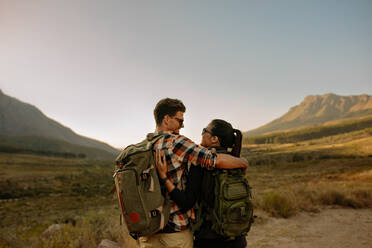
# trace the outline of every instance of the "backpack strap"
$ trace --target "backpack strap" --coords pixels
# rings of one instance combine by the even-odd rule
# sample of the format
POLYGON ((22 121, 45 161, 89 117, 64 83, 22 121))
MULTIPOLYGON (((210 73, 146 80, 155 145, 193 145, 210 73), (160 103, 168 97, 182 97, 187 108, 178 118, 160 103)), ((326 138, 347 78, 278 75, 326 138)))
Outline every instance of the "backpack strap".
MULTIPOLYGON (((161 214, 161 220, 160 225, 158 231, 162 230, 167 224, 169 219, 171 207, 173 202, 170 198, 169 194, 165 194, 164 197, 164 204, 156 210, 161 214)), ((155 135, 154 133, 149 133, 146 138, 149 143, 149 147, 153 148, 154 144, 160 139, 164 137, 169 134, 163 133, 159 133, 155 135)))
POLYGON ((147 133, 146 139, 151 145, 152 146, 161 138, 167 135, 168 134, 162 133, 156 133, 158 134, 153 133, 149 133, 148 135, 147 133))
MULTIPOLYGON (((148 135, 147 133, 146 139, 148 142, 148 148, 150 149, 158 140, 166 135, 167 134, 161 133, 159 133, 155 135, 154 133, 149 133, 148 135)), ((114 184, 111 189, 109 193, 110 194, 114 194, 116 192, 116 188, 115 184, 114 184)), ((152 180, 149 189, 151 191, 153 191, 153 182, 152 180)), ((115 179, 116 173, 113 176, 115 179)), ((146 175, 146 170, 145 173, 146 175)))
POLYGON ((201 185, 201 190, 199 198, 197 202, 198 207, 196 211, 196 220, 193 224, 191 228, 193 232, 199 232, 202 226, 205 221, 210 221, 209 215, 211 215, 211 211, 214 209, 209 206, 213 204, 214 198, 214 177, 215 171, 211 171, 203 170, 203 173, 201 185))

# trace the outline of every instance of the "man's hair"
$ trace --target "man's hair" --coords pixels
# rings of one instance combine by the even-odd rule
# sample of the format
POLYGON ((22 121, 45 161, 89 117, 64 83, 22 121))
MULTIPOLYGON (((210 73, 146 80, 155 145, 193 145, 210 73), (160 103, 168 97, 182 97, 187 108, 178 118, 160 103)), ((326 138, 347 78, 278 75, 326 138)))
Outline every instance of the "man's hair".
POLYGON ((163 98, 165 99, 160 100, 155 107, 154 112, 154 117, 157 125, 160 126, 165 116, 168 115, 172 117, 175 116, 178 111, 184 112, 186 111, 186 107, 184 105, 181 100, 168 98, 163 98))

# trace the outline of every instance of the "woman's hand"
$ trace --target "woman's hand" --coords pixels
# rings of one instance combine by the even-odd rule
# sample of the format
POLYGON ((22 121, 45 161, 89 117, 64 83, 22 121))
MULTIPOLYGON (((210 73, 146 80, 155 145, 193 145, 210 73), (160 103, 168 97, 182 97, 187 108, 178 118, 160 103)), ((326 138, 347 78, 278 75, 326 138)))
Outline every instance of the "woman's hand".
POLYGON ((157 150, 156 153, 156 166, 158 173, 161 178, 165 178, 167 177, 166 172, 167 174, 167 165, 165 156, 164 151, 161 151, 157 150))
POLYGON ((167 179, 167 175, 168 165, 167 165, 165 156, 164 151, 158 151, 157 149, 156 154, 156 166, 159 176, 161 179, 165 179, 165 182, 164 182, 168 192, 172 192, 175 188, 174 184, 169 180, 167 179))
POLYGON ((246 161, 246 167, 243 167, 244 173, 245 174, 247 174, 247 169, 249 164, 248 160, 244 157, 240 157, 245 163, 246 161))

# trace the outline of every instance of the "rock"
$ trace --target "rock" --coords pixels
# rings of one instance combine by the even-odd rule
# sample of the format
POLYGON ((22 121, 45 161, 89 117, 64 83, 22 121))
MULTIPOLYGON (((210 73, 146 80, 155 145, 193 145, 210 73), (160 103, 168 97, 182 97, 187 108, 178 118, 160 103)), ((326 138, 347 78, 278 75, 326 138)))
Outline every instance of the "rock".
POLYGON ((59 224, 52 224, 54 225, 50 225, 43 233, 43 235, 48 235, 52 234, 60 229, 61 229, 62 226, 59 224))
POLYGON ((106 239, 102 240, 100 244, 99 243, 98 248, 121 248, 119 244, 110 240, 109 240, 106 239))

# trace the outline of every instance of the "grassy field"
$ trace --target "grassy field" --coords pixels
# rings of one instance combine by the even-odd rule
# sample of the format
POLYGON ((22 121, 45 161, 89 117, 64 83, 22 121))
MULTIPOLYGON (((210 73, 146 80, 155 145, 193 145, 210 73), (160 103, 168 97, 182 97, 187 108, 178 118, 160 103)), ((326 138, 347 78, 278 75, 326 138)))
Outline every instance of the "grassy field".
POLYGON ((289 217, 300 211, 319 211, 324 205, 336 205, 355 208, 372 207, 372 138, 370 129, 357 131, 303 142, 284 144, 247 145, 243 148, 242 155, 247 158, 251 165, 247 174, 249 180, 254 190, 255 202, 256 206, 268 212, 274 216, 289 217))
MULTIPOLYGON (((112 186, 113 163, 91 160, 58 158, 30 155, 0 153, 0 247, 97 247, 100 241, 105 238, 116 241, 122 244, 131 242, 119 222, 119 211, 116 200, 109 192, 112 186), (56 231, 46 231, 52 224, 60 224, 56 231)), ((247 176, 252 187, 255 207, 264 211, 273 216, 287 218, 301 211, 319 212, 326 206, 340 206, 350 208, 372 208, 372 137, 369 132, 357 131, 349 134, 341 134, 321 139, 289 144, 271 145, 249 145, 244 147, 242 155, 248 159, 251 165, 248 170, 247 176)))
POLYGON ((1 194, 0 207, 0 247, 89 247, 96 246, 100 239, 106 235, 106 227, 120 218, 113 195, 109 193, 112 186, 112 179, 113 163, 89 160, 55 158, 32 155, 17 155, 0 153, 0 190, 1 194), (62 230, 55 239, 42 234, 51 224, 62 224, 62 230))

